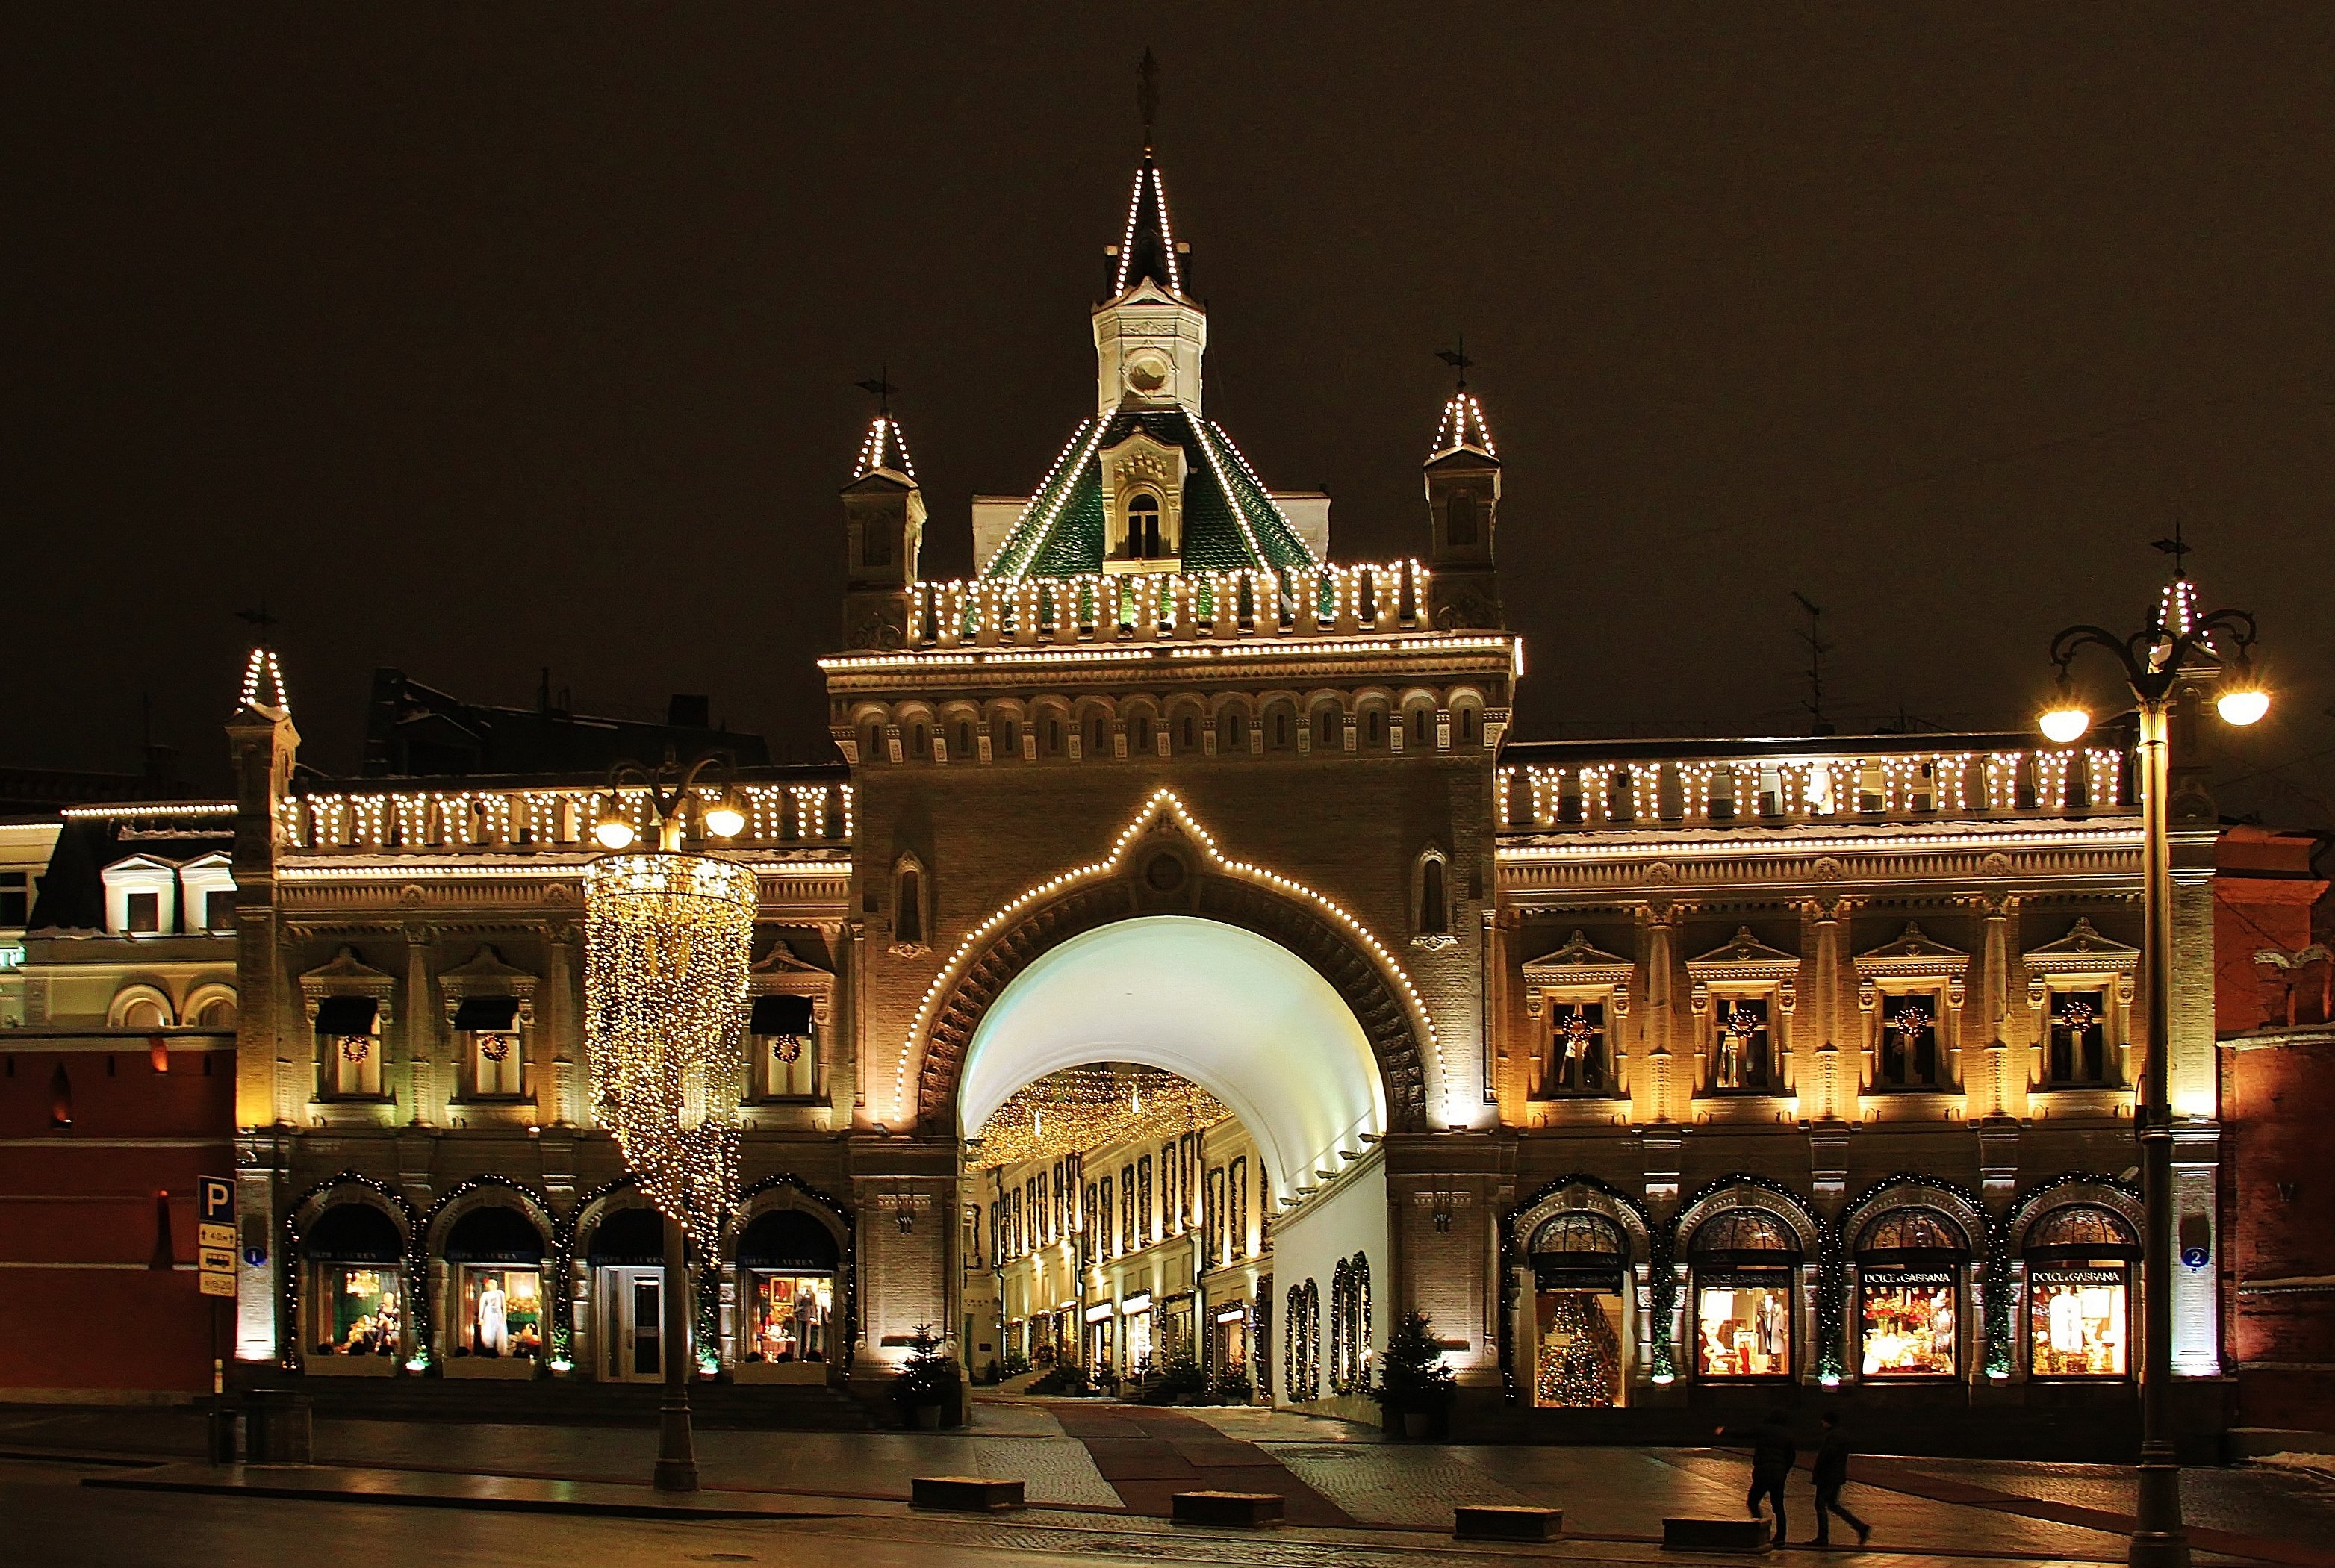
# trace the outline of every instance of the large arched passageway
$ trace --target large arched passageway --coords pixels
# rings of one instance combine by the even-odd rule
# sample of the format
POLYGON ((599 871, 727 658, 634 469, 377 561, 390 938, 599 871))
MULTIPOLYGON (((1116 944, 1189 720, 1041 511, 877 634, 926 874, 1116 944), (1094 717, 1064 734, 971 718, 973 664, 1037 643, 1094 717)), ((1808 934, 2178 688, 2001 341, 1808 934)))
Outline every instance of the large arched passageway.
POLYGON ((1317 971, 1280 945, 1243 927, 1188 915, 1148 915, 1118 921, 1062 942, 1018 973, 989 1008, 974 1034, 959 1085, 959 1136, 974 1134, 1013 1089, 1045 1074, 1090 1061, 1129 1061, 1161 1069, 1199 1083, 1235 1113, 1257 1141, 1283 1203, 1368 1151, 1387 1128, 1386 1096, 1369 1040, 1346 1004, 1317 971))

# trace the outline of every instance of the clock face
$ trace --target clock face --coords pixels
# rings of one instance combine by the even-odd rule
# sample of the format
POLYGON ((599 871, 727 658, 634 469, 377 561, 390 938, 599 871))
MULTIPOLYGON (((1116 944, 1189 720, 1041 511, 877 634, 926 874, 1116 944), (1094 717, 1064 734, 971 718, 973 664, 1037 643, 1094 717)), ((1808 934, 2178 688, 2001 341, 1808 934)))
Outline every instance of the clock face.
POLYGON ((1129 362, 1126 373, 1129 385, 1138 393, 1150 394, 1158 392, 1168 381, 1169 368, 1167 363, 1158 355, 1147 353, 1136 356, 1129 362))

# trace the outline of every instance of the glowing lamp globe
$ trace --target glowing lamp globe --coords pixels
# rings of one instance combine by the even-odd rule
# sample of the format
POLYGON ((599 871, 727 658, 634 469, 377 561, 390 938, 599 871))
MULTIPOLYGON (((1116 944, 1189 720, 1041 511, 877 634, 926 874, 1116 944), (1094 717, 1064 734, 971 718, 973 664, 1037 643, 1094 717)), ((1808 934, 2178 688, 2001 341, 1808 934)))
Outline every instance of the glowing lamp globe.
POLYGON ((2248 683, 2222 690, 2216 700, 2216 708, 2221 719, 2233 725, 2243 727, 2255 723, 2266 714, 2270 702, 2269 694, 2260 687, 2248 683))
POLYGON ((2091 721, 2088 710, 2071 702, 2063 702, 2042 713, 2039 720, 2039 727, 2047 739, 2057 744, 2065 745, 2077 741, 2088 730, 2091 721))
POLYGON ((746 817, 741 801, 735 791, 730 791, 705 811, 703 820, 708 832, 715 837, 732 838, 744 830, 746 817))
POLYGON ((630 822, 612 813, 601 819, 595 827, 594 837, 601 847, 611 851, 621 851, 630 847, 637 836, 630 822))

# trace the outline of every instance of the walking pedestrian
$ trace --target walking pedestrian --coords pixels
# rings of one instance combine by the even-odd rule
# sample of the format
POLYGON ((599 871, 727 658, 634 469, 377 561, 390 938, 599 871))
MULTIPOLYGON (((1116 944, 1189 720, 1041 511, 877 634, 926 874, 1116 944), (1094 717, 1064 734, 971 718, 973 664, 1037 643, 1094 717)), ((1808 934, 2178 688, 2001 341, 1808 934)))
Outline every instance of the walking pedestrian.
POLYGON ((1837 1410, 1826 1410, 1822 1417, 1823 1430, 1813 1464, 1816 1514, 1816 1531, 1812 1544, 1819 1548, 1828 1548, 1829 1516, 1836 1515, 1854 1528, 1860 1548, 1869 1541, 1870 1526, 1841 1505, 1840 1496, 1846 1483, 1851 1446, 1837 1410))
POLYGON ((1788 1425, 1788 1412, 1778 1405, 1757 1426, 1743 1429, 1719 1428, 1720 1437, 1749 1441, 1753 1448, 1750 1482, 1746 1499, 1748 1512, 1754 1520, 1760 1517, 1759 1503, 1764 1496, 1769 1501, 1774 1517, 1774 1544, 1787 1544, 1786 1527, 1785 1485, 1796 1463, 1797 1447, 1788 1425))

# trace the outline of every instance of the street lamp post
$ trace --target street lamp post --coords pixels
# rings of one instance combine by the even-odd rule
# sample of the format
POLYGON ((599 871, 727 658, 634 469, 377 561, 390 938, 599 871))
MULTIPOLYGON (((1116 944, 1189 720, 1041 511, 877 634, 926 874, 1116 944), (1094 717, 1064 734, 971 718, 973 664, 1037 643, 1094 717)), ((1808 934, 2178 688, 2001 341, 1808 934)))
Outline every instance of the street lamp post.
POLYGON ((625 760, 610 770, 607 805, 592 833, 607 854, 593 863, 586 877, 586 1006, 596 1111, 615 1133, 627 1164, 664 1217, 663 1392, 654 1485, 659 1491, 694 1491, 699 1487, 688 1390, 694 1298, 688 1278, 685 1244, 693 1231, 707 1256, 736 1179, 737 1040, 757 895, 753 874, 735 863, 683 851, 693 819, 707 837, 728 839, 742 830, 747 818, 733 788, 710 798, 698 780, 722 760, 709 755, 683 770, 672 760, 656 770, 625 760), (640 833, 619 804, 625 785, 642 789, 658 843, 654 852, 628 853, 640 833))
POLYGON ((2218 683, 2217 711, 2231 724, 2252 724, 2267 711, 2268 699, 2251 669, 2256 622, 2249 612, 2226 608, 2199 616, 2191 610, 2186 578, 2180 577, 2151 626, 2125 638, 2090 624, 2069 627, 2054 637, 2050 657, 2059 671, 2058 694, 2039 722, 2047 738, 2064 746, 2081 737, 2091 717, 2075 695, 2068 670, 2075 655, 2087 647, 2103 649, 2116 659, 2132 692, 2138 721, 2138 780, 2143 817, 2146 1049, 2136 1124, 2145 1215, 2143 1246, 2142 1438, 2135 1524, 2127 1553, 2132 1568, 2188 1568, 2189 1546, 2183 1520, 2177 1457, 2171 1427, 2173 1244, 2173 1123, 2169 1082, 2172 937, 2169 730, 2172 708, 2186 687, 2218 683), (2212 639, 2225 633, 2235 659, 2226 671, 2212 639))

